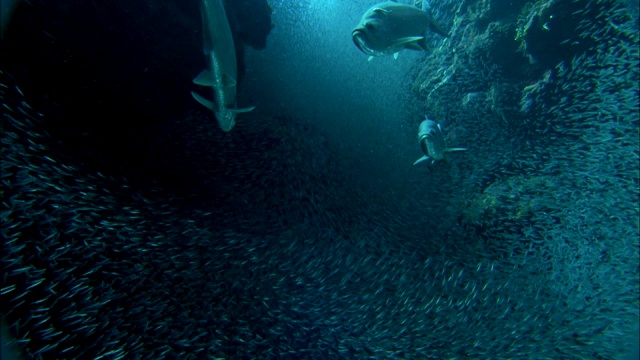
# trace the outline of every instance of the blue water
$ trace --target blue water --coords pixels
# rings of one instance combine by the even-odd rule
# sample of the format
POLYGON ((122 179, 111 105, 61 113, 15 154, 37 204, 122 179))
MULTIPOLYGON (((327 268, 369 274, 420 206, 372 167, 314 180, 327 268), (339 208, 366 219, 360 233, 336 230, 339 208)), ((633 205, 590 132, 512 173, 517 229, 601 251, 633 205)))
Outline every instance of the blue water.
POLYGON ((449 39, 428 32, 430 52, 406 51, 370 60, 352 43, 351 32, 373 1, 271 1, 273 29, 267 34, 258 32, 264 0, 228 1, 242 73, 238 83, 238 107, 257 106, 253 112, 239 115, 233 131, 222 133, 212 113, 191 99, 192 79, 206 66, 197 1, 30 1, 19 2, 7 25, 0 60, 2 240, 2 339, 15 358, 170 359, 504 359, 637 359, 640 294, 638 156, 638 3, 623 1, 535 1, 525 6, 517 2, 453 1, 429 2, 434 20, 451 33, 449 39), (469 148, 464 152, 448 153, 443 160, 412 165, 422 154, 417 128, 426 115, 440 124, 448 146, 469 148), (250 37, 266 36, 267 47, 251 46, 250 37))

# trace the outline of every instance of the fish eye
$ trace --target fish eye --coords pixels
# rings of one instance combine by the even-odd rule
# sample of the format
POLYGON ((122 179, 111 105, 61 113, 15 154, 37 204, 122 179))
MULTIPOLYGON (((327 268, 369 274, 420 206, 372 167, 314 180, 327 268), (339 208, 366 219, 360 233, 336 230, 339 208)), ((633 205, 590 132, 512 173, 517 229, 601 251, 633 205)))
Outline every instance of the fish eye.
POLYGON ((365 24, 365 28, 368 30, 372 31, 376 29, 376 27, 373 23, 369 22, 365 24))

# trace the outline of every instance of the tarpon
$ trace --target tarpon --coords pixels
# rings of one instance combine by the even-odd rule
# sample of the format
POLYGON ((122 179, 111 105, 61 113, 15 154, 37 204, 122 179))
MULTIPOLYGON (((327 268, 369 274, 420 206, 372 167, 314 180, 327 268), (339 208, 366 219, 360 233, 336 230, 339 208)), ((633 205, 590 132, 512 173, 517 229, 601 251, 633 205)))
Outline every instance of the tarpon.
POLYGON ((201 0, 201 9, 204 52, 207 58, 208 68, 202 71, 193 81, 197 85, 212 87, 212 101, 205 98, 194 92, 191 92, 192 96, 201 104, 214 112, 219 124, 223 131, 227 132, 231 130, 235 124, 235 118, 238 113, 252 111, 254 107, 239 109, 235 108, 237 80, 237 71, 236 54, 232 35, 222 0, 201 0))
POLYGON ((398 52, 403 49, 420 50, 429 50, 426 37, 428 30, 439 34, 445 37, 449 36, 446 31, 436 24, 428 11, 413 6, 391 2, 385 2, 373 6, 365 12, 356 28, 352 32, 352 38, 356 46, 363 52, 371 57, 392 54, 396 57, 398 52))
POLYGON ((419 126, 418 138, 421 148, 425 155, 413 163, 415 165, 423 161, 432 160, 433 164, 436 160, 440 160, 444 158, 445 153, 456 151, 466 151, 466 148, 448 148, 445 141, 441 126, 434 121, 430 120, 425 115, 425 119, 419 126))

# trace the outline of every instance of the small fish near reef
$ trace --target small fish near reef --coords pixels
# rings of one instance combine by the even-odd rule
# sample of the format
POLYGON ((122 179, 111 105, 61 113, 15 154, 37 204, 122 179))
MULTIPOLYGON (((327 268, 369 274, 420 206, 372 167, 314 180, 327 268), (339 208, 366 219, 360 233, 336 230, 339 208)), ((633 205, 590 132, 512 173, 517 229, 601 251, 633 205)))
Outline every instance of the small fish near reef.
POLYGON ((425 115, 425 119, 419 126, 418 138, 421 148, 425 155, 413 163, 415 165, 424 161, 431 160, 432 165, 437 160, 442 160, 446 152, 462 151, 466 151, 466 148, 448 148, 440 125, 434 121, 430 120, 425 115))
POLYGON ((435 23, 430 13, 425 10, 426 0, 422 9, 409 5, 392 2, 385 2, 375 5, 365 12, 356 28, 352 32, 352 38, 354 43, 361 51, 370 56, 369 61, 375 56, 382 56, 392 54, 397 58, 397 53, 404 49, 423 51, 429 50, 427 42, 427 33, 431 31, 445 37, 449 37, 448 33, 441 27, 435 23))

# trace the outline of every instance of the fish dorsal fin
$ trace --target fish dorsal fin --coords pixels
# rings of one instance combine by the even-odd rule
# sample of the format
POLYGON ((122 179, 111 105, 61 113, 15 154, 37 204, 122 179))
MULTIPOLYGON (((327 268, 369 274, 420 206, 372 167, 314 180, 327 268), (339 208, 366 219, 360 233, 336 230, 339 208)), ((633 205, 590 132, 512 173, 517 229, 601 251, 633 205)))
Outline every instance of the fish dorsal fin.
POLYGON ((394 41, 391 46, 403 45, 407 45, 412 43, 416 43, 424 39, 424 37, 422 36, 409 36, 411 37, 406 37, 400 38, 394 41))
POLYGON ((214 79, 212 73, 208 70, 203 70, 193 81, 194 84, 202 86, 213 87, 214 85, 214 79))
POLYGON ((425 11, 429 9, 429 0, 414 0, 414 6, 425 11))

